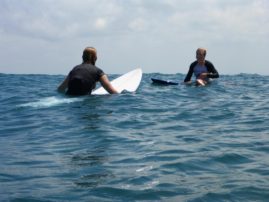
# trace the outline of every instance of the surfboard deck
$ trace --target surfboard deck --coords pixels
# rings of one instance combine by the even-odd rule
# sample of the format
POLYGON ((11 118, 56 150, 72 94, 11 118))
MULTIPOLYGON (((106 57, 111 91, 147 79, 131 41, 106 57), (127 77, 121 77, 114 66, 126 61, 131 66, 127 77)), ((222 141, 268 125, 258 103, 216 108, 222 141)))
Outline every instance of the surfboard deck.
MULTIPOLYGON (((111 81, 111 83, 116 90, 120 93, 121 93, 124 91, 131 92, 135 92, 139 86, 140 83, 142 78, 142 70, 143 69, 137 68, 111 81)), ((99 88, 93 91, 92 94, 93 95, 102 95, 109 94, 103 87, 99 87, 99 88)))
POLYGON ((153 78, 151 78, 151 79, 154 84, 167 85, 178 85, 179 83, 168 80, 164 80, 153 78))

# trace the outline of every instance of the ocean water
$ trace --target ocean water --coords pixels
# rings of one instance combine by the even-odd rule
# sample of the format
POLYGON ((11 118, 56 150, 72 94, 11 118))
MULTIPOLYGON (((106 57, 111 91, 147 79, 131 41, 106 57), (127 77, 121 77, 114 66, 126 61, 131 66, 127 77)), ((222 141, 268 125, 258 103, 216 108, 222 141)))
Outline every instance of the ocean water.
MULTIPOLYGON (((7 201, 156 201, 269 201, 269 77, 251 74, 225 75, 205 87, 200 87, 180 85, 176 86, 158 86, 151 83, 150 77, 168 79, 174 81, 183 81, 184 74, 144 74, 141 85, 136 93, 127 93, 116 95, 70 97, 57 93, 56 88, 64 77, 60 75, 18 75, 0 74, 0 201, 7 201)), ((111 80, 118 75, 110 75, 111 80)))

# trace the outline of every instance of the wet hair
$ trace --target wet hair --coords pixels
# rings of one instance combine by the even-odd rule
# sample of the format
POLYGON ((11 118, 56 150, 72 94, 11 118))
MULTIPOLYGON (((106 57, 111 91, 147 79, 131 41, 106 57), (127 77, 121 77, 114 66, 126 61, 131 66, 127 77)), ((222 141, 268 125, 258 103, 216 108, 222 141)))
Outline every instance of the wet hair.
POLYGON ((95 48, 91 47, 86 47, 83 52, 82 58, 83 60, 83 62, 90 62, 94 64, 95 64, 95 62, 97 58, 97 52, 95 48))

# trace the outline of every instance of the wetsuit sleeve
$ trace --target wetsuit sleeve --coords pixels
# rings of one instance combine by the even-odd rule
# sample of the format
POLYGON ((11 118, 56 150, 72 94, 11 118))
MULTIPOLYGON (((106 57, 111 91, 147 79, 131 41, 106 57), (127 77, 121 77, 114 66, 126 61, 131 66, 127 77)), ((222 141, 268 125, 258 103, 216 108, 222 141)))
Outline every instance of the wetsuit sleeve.
POLYGON ((104 74, 105 76, 105 74, 102 69, 101 69, 97 67, 96 66, 97 70, 97 76, 96 80, 99 81, 100 81, 100 79, 104 74))
POLYGON ((186 82, 190 81, 193 74, 193 71, 196 64, 195 63, 195 62, 191 64, 188 72, 184 80, 184 82, 186 82))
POLYGON ((208 68, 208 72, 211 73, 206 77, 211 78, 219 78, 219 74, 218 71, 217 71, 212 63, 208 61, 206 61, 206 67, 208 68))

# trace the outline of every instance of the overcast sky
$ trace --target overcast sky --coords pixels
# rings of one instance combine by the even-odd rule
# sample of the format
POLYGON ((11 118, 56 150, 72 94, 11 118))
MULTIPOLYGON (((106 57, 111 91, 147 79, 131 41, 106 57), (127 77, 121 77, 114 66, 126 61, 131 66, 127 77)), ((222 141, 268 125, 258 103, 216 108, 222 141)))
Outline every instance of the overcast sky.
POLYGON ((0 73, 21 73, 67 74, 76 65, 80 63, 83 49, 87 46, 94 46, 98 52, 98 60, 96 65, 101 68, 107 73, 124 73, 140 66, 145 73, 159 72, 164 73, 186 73, 191 62, 195 60, 195 52, 198 47, 205 47, 208 51, 207 59, 213 62, 220 74, 257 73, 263 75, 269 75, 268 59, 269 55, 269 0, 264 0, 76 0, 0 0, 0 73))

